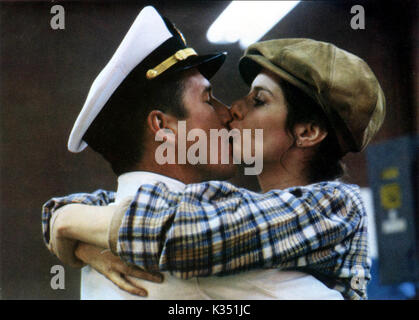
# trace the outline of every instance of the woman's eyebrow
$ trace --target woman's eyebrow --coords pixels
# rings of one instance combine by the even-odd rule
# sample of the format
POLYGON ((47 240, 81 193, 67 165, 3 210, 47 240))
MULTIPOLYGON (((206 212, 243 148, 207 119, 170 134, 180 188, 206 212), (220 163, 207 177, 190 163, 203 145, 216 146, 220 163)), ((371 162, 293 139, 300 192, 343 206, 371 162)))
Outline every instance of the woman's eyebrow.
POLYGON ((254 90, 258 92, 261 91, 265 91, 269 93, 272 96, 274 96, 272 92, 268 89, 265 87, 260 86, 257 86, 253 87, 253 91, 254 90))

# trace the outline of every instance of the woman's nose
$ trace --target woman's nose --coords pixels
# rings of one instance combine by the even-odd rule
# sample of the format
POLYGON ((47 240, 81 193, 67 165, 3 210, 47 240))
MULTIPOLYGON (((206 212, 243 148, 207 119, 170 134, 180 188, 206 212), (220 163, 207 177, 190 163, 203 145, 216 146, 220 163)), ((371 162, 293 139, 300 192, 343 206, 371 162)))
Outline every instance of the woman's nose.
POLYGON ((231 115, 234 121, 235 120, 243 120, 246 115, 247 111, 247 110, 244 104, 243 100, 237 100, 233 102, 231 107, 230 110, 231 115))

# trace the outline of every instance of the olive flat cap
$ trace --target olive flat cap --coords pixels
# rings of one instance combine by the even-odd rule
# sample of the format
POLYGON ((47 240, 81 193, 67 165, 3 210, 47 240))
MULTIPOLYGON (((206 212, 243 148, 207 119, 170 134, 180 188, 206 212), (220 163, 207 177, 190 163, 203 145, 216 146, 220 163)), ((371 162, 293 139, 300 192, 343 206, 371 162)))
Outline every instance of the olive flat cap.
POLYGON ((358 152, 363 150, 382 125, 385 115, 385 98, 377 78, 367 64, 360 58, 329 43, 300 38, 294 39, 281 39, 258 42, 248 47, 240 61, 239 68, 242 77, 249 86, 262 69, 270 70, 284 80, 294 85, 310 96, 321 106, 329 120, 335 132, 342 154, 349 152, 358 152))

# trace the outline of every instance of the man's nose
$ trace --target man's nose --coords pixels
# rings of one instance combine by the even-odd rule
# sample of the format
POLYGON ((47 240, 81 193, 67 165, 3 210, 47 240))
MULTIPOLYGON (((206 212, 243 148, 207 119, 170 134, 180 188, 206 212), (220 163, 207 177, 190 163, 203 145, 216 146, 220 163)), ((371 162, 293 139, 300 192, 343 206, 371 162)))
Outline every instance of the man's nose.
POLYGON ((234 121, 235 120, 236 120, 240 121, 244 119, 247 113, 247 108, 246 108, 243 100, 241 99, 233 102, 231 107, 230 110, 231 115, 234 121))
POLYGON ((230 111, 227 105, 218 100, 216 100, 216 103, 214 103, 215 110, 223 126, 227 127, 230 122, 232 121, 232 117, 230 113, 230 111))

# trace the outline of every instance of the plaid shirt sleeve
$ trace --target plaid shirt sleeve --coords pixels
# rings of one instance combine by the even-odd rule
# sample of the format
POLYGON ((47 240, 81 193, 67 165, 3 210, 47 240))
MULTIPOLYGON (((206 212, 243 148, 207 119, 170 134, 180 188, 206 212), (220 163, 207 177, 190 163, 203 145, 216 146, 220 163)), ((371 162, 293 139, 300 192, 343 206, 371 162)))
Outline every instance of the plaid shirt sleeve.
POLYGON ((366 299, 366 284, 370 278, 370 262, 368 256, 366 215, 359 193, 359 187, 338 182, 323 182, 304 187, 295 187, 284 190, 275 190, 262 194, 251 192, 224 182, 210 182, 188 185, 182 193, 170 192, 163 183, 141 186, 123 218, 118 237, 117 252, 123 260, 152 271, 167 270, 176 276, 185 279, 196 276, 225 275, 256 268, 279 268, 283 270, 298 270, 313 274, 328 286, 341 292, 346 299, 366 299))
POLYGON ((79 193, 68 195, 68 196, 52 198, 43 205, 42 210, 42 229, 44 242, 48 245, 50 240, 50 232, 49 227, 50 221, 55 211, 59 209, 59 208, 68 204, 78 203, 80 204, 95 205, 102 206, 107 205, 115 201, 115 196, 114 192, 107 191, 103 190, 98 190, 92 193, 79 193))

